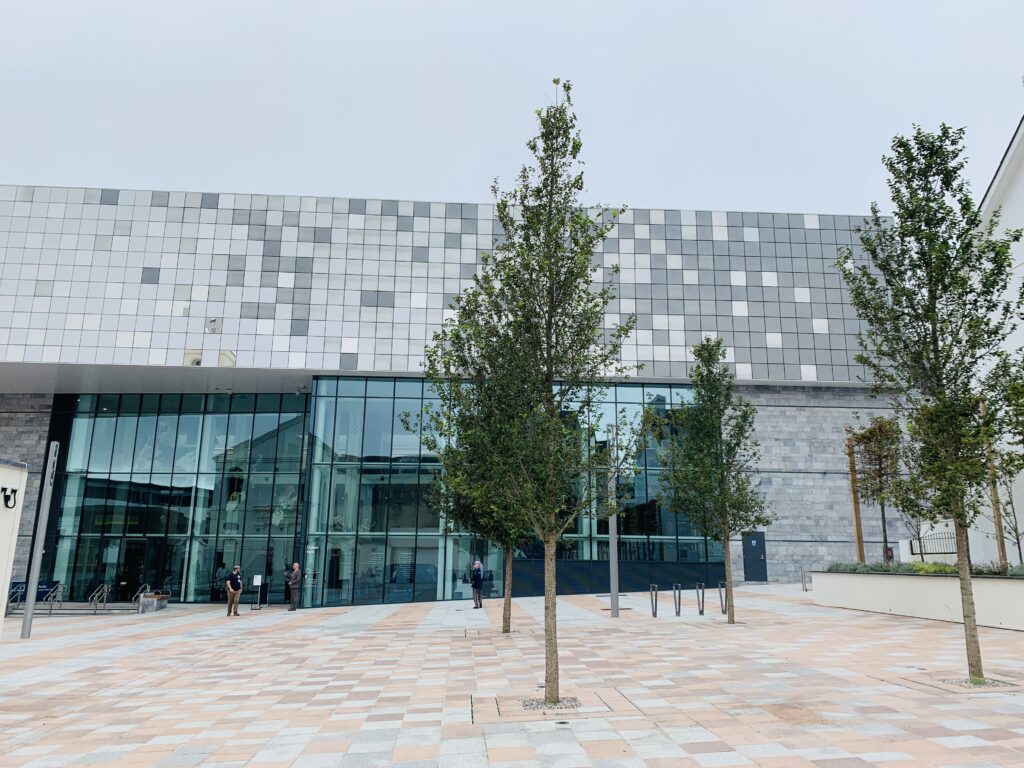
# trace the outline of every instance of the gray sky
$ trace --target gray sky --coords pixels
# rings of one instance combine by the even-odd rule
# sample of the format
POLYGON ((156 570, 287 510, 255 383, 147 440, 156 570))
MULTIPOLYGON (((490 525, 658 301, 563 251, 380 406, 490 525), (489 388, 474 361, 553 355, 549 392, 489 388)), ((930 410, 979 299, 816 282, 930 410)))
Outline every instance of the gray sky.
POLYGON ((1024 109, 1023 4, 1019 0, 883 2, 515 2, 283 2, 75 2, 5 2, 0 20, 0 182, 486 202, 493 176, 508 182, 527 156, 522 143, 534 132, 533 110, 553 97, 552 76, 571 79, 584 142, 589 202, 649 207, 836 213, 863 213, 873 198, 888 203, 879 159, 894 134, 944 122, 967 126, 971 177, 979 200, 1024 109))

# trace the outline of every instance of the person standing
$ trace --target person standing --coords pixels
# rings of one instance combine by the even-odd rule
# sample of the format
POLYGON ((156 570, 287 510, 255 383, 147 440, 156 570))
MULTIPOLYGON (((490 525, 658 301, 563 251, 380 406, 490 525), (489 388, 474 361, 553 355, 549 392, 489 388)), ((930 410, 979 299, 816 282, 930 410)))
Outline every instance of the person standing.
POLYGON ((483 577, 482 562, 477 560, 472 564, 471 577, 471 582, 474 605, 474 609, 482 608, 482 599, 483 577))
POLYGON ((293 563, 293 569, 287 576, 287 582, 290 593, 290 606, 288 610, 292 611, 296 610, 299 604, 302 576, 298 563, 293 563))
POLYGON ((238 609, 238 604, 243 587, 242 580, 240 573, 240 566, 235 565, 230 573, 229 573, 225 582, 227 594, 227 616, 239 616, 238 609))

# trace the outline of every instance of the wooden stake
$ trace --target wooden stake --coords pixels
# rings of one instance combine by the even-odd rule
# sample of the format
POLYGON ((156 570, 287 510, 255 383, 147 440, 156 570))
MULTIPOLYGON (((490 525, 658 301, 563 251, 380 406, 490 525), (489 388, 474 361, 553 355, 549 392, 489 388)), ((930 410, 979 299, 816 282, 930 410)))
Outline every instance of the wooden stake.
MULTIPOLYGON (((993 449, 990 440, 986 447, 990 495, 1000 571, 1005 576, 1008 572, 1008 565, 1002 516, 1002 511, 996 481, 996 474, 993 449)), ((980 406, 980 413, 984 421, 987 414, 987 402, 983 400, 980 406)))
POLYGON ((847 441, 847 448, 853 509, 853 515, 857 557, 858 562, 865 562, 864 544, 860 510, 859 494, 857 484, 857 477, 854 442, 851 436, 847 441))

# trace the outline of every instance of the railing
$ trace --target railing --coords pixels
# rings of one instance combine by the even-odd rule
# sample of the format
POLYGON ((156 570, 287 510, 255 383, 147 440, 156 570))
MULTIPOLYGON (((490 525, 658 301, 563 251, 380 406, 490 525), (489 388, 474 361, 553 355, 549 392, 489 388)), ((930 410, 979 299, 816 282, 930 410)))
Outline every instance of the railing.
POLYGON ((88 605, 93 608, 94 615, 102 607, 105 611, 107 604, 107 600, 111 591, 111 586, 108 584, 102 584, 88 597, 88 605))
POLYGON ((142 584, 134 595, 131 602, 133 606, 137 608, 141 599, 144 594, 152 592, 149 584, 142 584))
POLYGON ((64 595, 66 587, 63 583, 59 583, 48 591, 42 602, 49 607, 48 612, 52 615, 55 606, 59 611, 63 605, 64 595))
POLYGON ((911 539, 910 542, 911 553, 915 555, 925 554, 930 555, 956 554, 956 544, 954 532, 941 532, 924 535, 920 542, 916 539, 911 539))
POLYGON ((23 582, 10 588, 8 598, 7 610, 8 614, 12 613, 22 607, 25 599, 26 591, 26 586, 23 582))

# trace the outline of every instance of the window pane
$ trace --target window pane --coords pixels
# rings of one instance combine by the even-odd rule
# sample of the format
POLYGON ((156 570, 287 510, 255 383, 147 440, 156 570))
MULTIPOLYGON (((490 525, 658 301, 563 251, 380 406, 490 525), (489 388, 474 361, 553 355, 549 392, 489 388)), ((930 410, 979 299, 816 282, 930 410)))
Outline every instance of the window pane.
POLYGON ((254 418, 253 431, 250 454, 250 467, 254 470, 273 470, 277 453, 278 429, 281 417, 276 413, 257 413, 254 418))
POLYGON ((248 465, 250 442, 252 437, 253 415, 249 413, 230 414, 228 425, 228 431, 226 448, 223 455, 222 464, 218 469, 225 471, 237 471, 244 470, 248 465))
POLYGON ((355 532, 357 528, 357 517, 360 495, 359 468, 355 466, 335 466, 333 470, 333 489, 328 530, 332 532, 355 532))
POLYGON ((299 508, 300 491, 299 474, 282 474, 278 473, 275 477, 273 496, 271 520, 271 535, 294 535, 296 527, 296 520, 299 508))
POLYGON ((246 497, 246 510, 245 529, 246 535, 261 535, 265 536, 269 535, 274 475, 270 473, 252 473, 249 477, 249 482, 246 497))
POLYGON ((335 402, 333 398, 316 397, 314 401, 314 424, 312 432, 312 450, 314 463, 327 463, 332 460, 335 417, 335 402))
POLYGON ((395 401, 394 413, 392 427, 392 457, 397 460, 414 461, 419 457, 420 438, 417 432, 406 430, 402 422, 403 413, 408 416, 410 427, 417 431, 420 419, 421 400, 400 399, 395 401))
POLYGON ((410 468, 403 468, 399 466, 392 466, 390 497, 390 510, 388 524, 388 533, 410 533, 416 531, 417 515, 417 510, 421 493, 419 468, 414 465, 410 468))
POLYGON ((324 605, 344 605, 351 604, 353 597, 353 580, 355 545, 355 539, 351 537, 330 536, 327 540, 327 548, 325 556, 324 575, 324 590, 323 601, 324 605))
POLYGON ((151 471, 156 437, 157 416, 153 415, 143 415, 139 417, 136 435, 132 469, 133 473, 147 473, 151 471))
POLYGON ((296 472, 302 469, 302 457, 305 416, 304 412, 281 413, 281 423, 277 447, 276 469, 280 472, 296 472))
POLYGON ((111 469, 112 473, 132 472, 133 456, 136 438, 136 431, 138 420, 137 416, 120 416, 117 420, 116 434, 113 447, 111 469))
POLYGON ((368 532, 385 533, 390 485, 390 478, 389 467, 385 465, 376 467, 364 465, 360 471, 359 512, 359 531, 368 532))
POLYGON ((328 517, 330 510, 331 467, 325 466, 313 466, 308 477, 310 491, 309 498, 309 507, 307 516, 308 533, 324 533, 327 529, 328 517))
POLYGON ((207 536, 216 532, 217 518, 217 505, 215 499, 215 488, 219 479, 216 475, 203 474, 198 476, 195 488, 193 518, 193 534, 207 536))
POLYGON ((93 423, 94 419, 90 416, 76 416, 73 421, 66 465, 67 472, 82 472, 88 468, 89 450, 92 438, 93 423))
POLYGON ((89 457, 89 472, 96 474, 107 474, 110 470, 111 458, 117 421, 116 414, 108 412, 99 414, 94 421, 92 444, 89 457))
POLYGON ((335 461, 358 461, 362 454, 363 417, 364 413, 364 400, 351 398, 339 398, 336 404, 336 423, 333 450, 335 461))
POLYGON ((209 473, 218 471, 223 462, 223 455, 226 447, 228 418, 227 414, 222 413, 218 414, 205 414, 204 419, 200 456, 199 472, 209 473))
POLYGON ((359 536, 356 552, 356 573, 353 600, 354 604, 372 604, 381 602, 383 591, 385 548, 385 536, 359 536))
POLYGON ((220 481, 220 493, 214 495, 218 503, 218 515, 219 521, 218 528, 220 535, 232 535, 241 533, 244 516, 247 476, 242 474, 230 474, 222 477, 220 481))
POLYGON ((363 456, 365 461, 389 461, 391 454, 391 441, 393 422, 393 399, 368 399, 366 403, 365 420, 363 432, 363 456))
POLYGON ((442 557, 443 551, 440 547, 440 537, 426 537, 421 535, 417 538, 415 570, 414 599, 418 601, 429 601, 442 599, 443 595, 439 576, 443 567, 442 557))
POLYGON ((161 414, 157 418, 152 470, 154 472, 168 472, 172 470, 178 418, 177 414, 161 414))
POLYGON ((174 472, 195 472, 198 459, 199 439, 202 417, 196 414, 187 414, 179 416, 175 449, 174 472))
POLYGON ((411 602, 414 598, 415 568, 415 536, 399 536, 389 535, 386 550, 386 575, 384 597, 384 603, 397 602, 411 602))

